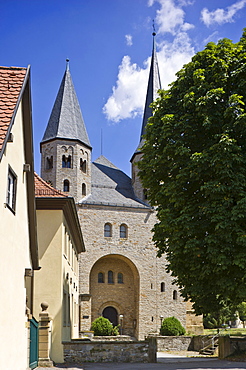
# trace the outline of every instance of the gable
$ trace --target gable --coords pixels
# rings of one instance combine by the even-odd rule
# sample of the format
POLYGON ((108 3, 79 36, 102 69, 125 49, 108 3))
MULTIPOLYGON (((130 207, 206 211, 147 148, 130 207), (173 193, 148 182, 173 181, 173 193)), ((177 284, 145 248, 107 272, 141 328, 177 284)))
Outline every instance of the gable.
POLYGON ((0 67, 0 159, 5 148, 11 128, 13 124, 20 100, 22 94, 21 93, 24 87, 24 81, 26 77, 27 73, 27 68, 4 67, 0 67))

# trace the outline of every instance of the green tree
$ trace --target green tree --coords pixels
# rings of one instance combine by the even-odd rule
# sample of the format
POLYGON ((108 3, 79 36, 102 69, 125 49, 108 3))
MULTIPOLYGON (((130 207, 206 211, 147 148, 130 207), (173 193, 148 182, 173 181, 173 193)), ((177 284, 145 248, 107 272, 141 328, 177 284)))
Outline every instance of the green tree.
POLYGON ((210 329, 217 328, 221 328, 225 325, 229 325, 229 321, 235 321, 235 310, 231 311, 230 307, 227 306, 215 312, 212 312, 204 315, 203 320, 204 328, 210 329))
POLYGON ((243 322, 245 328, 246 314, 246 302, 242 302, 242 304, 241 302, 237 308, 237 311, 239 315, 240 320, 244 321, 243 322))
POLYGON ((191 299, 197 313, 206 313, 213 312, 229 305, 237 305, 246 299, 246 115, 245 111, 246 95, 246 30, 237 44, 227 39, 220 40, 217 44, 209 43, 203 51, 197 53, 187 65, 177 73, 177 80, 172 83, 169 90, 160 92, 160 96, 153 105, 153 117, 150 118, 143 148, 144 157, 139 164, 143 186, 148 189, 148 198, 151 205, 156 207, 159 222, 155 226, 153 239, 158 249, 158 255, 166 254, 167 266, 185 299, 191 299))

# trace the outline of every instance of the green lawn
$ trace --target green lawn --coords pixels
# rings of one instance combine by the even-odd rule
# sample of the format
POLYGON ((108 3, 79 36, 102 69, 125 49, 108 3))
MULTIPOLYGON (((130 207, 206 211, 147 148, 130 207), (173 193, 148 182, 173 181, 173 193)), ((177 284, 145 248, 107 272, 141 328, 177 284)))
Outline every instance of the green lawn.
MULTIPOLYGON (((238 336, 245 336, 246 334, 246 328, 231 328, 227 329, 220 329, 220 333, 225 335, 238 336)), ((204 335, 208 335, 215 334, 218 332, 218 329, 204 329, 204 335)))

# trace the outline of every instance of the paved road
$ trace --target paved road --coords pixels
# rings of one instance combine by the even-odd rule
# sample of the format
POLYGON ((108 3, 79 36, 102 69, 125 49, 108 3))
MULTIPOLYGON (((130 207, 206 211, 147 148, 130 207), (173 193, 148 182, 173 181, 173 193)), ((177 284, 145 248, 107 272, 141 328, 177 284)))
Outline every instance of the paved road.
MULTIPOLYGON (((145 363, 85 363, 82 365, 67 365, 63 364, 49 369, 60 370, 65 370, 63 369, 72 370, 127 370, 183 370, 181 369, 192 370, 194 369, 199 370, 214 370, 212 369, 222 370, 226 369, 233 370, 246 369, 246 362, 236 362, 221 360, 216 359, 218 358, 197 358, 182 356, 170 356, 159 353, 158 356, 158 363, 151 363, 153 364, 145 363)), ((38 370, 47 370, 47 368, 38 368, 38 370)))

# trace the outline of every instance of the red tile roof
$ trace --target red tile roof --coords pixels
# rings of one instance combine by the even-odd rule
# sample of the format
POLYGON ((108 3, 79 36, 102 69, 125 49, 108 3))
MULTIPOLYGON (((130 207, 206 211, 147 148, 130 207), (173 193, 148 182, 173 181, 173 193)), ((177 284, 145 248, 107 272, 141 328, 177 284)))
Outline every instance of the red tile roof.
POLYGON ((56 197, 63 198, 67 198, 68 196, 64 193, 58 190, 57 190, 50 185, 35 173, 34 172, 35 188, 35 197, 38 198, 46 198, 44 197, 51 198, 58 198, 56 197))
POLYGON ((1 151, 13 115, 26 74, 27 70, 26 68, 12 67, 0 67, 0 151, 1 151))

